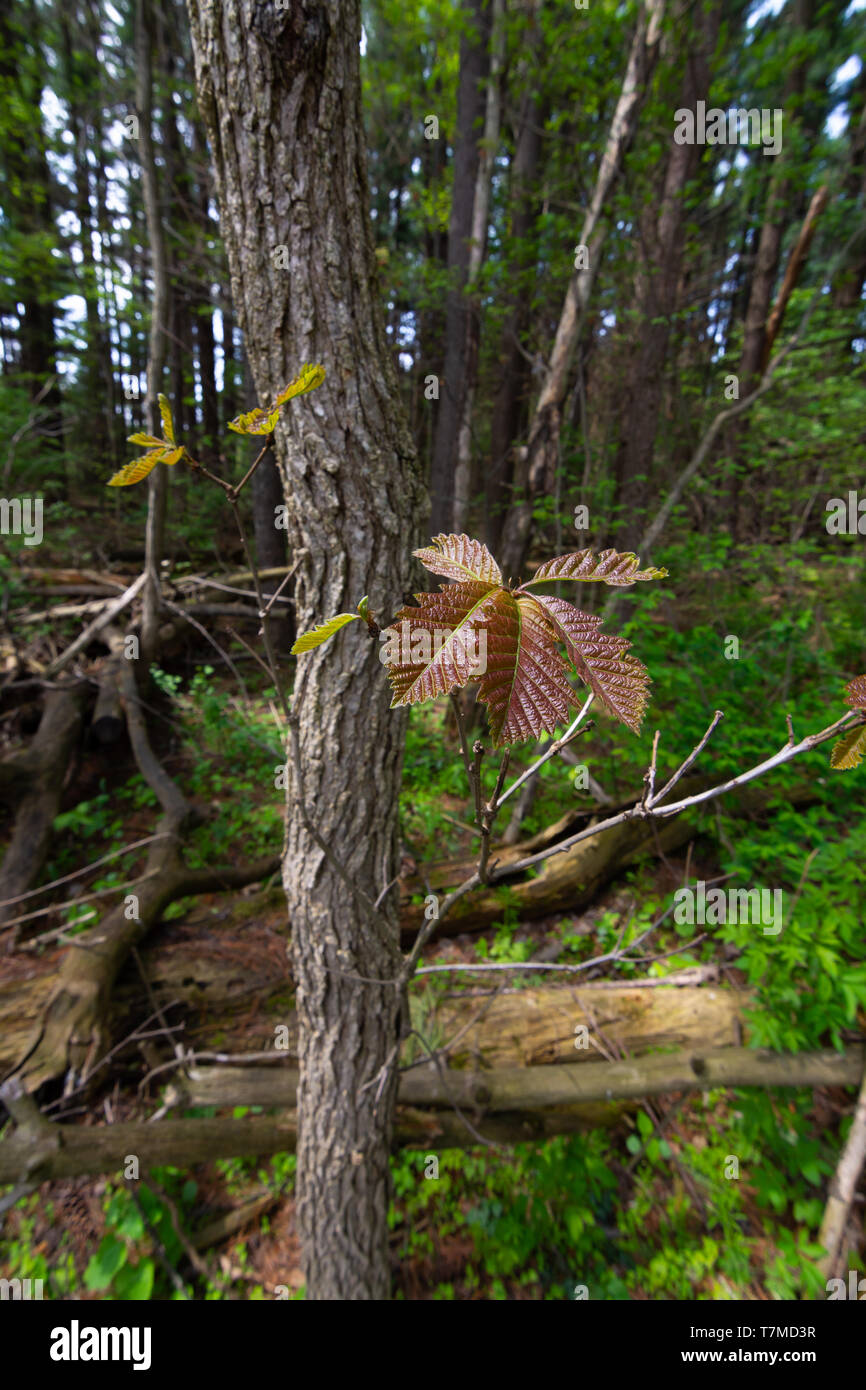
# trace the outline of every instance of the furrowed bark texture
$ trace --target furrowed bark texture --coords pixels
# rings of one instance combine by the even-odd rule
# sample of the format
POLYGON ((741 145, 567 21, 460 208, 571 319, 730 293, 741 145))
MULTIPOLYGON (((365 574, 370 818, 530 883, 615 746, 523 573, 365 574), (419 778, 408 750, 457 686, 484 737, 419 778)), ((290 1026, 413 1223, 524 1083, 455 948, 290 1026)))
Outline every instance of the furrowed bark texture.
MULTIPOLYGON (((310 359, 326 366, 326 381, 315 393, 292 402, 275 437, 288 512, 299 632, 354 606, 368 593, 372 612, 388 620, 402 600, 425 500, 410 435, 401 417, 376 286, 360 103, 358 0, 296 0, 283 12, 267 0, 189 0, 199 100, 211 144, 234 298, 260 400, 264 403, 310 359)), ((404 724, 389 711, 389 692, 376 644, 358 622, 322 649, 298 659, 293 708, 299 719, 299 765, 289 758, 288 822, 283 874, 289 910, 300 1023, 298 1212, 308 1299, 374 1299, 388 1297, 387 1186, 396 1080, 367 1088, 397 1043, 401 1005, 393 986, 366 982, 392 979, 400 963, 394 897, 383 902, 387 920, 369 907, 396 872, 396 812, 404 724)))

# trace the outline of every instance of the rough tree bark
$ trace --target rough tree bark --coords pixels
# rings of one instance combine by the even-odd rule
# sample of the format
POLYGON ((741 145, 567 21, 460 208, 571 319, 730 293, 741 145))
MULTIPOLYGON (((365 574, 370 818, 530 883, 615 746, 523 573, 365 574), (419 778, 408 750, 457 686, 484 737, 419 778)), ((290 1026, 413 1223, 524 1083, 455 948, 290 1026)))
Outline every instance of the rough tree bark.
MULTIPOLYGON (((215 161, 217 190, 236 306, 261 400, 291 379, 306 359, 324 363, 328 377, 316 392, 293 403, 275 436, 297 573, 297 621, 300 630, 369 596, 372 610, 390 617, 410 579, 410 557, 426 502, 411 438, 399 412, 397 382, 378 301, 360 103, 359 0, 306 0, 279 11, 267 0, 189 0, 199 100, 215 161)), ((397 1079, 369 1087, 396 1044, 402 1023, 398 991, 378 981, 393 979, 400 962, 394 900, 386 895, 379 913, 370 909, 395 873, 396 805, 402 758, 403 724, 389 712, 389 694, 377 650, 357 623, 332 644, 299 660, 295 690, 299 763, 290 762, 284 880, 292 926, 292 949, 301 1023, 297 1208, 308 1299, 378 1299, 388 1295, 387 1173, 397 1079)))

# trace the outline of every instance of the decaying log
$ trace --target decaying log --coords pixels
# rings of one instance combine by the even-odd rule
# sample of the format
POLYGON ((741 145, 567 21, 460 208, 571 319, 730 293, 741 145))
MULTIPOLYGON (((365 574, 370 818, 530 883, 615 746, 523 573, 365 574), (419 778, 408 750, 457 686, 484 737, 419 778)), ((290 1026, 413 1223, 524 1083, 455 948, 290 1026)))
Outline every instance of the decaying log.
MULTIPOLYGON (((452 1108, 456 1100, 481 1135, 505 1143, 539 1139, 598 1124, 598 1103, 725 1087, 796 1087, 857 1085, 862 1074, 866 1049, 861 1044, 844 1050, 790 1055, 747 1049, 679 1053, 626 1062, 596 1062, 578 1067, 561 1065, 474 1073, 450 1071, 443 1077, 435 1067, 418 1068, 401 1076, 395 1140, 396 1147, 466 1147, 478 1142, 452 1108)), ((297 1118, 291 1110, 274 1118, 167 1120, 154 1124, 126 1122, 109 1126, 25 1126, 0 1140, 0 1182, 37 1181, 101 1172, 122 1172, 128 1155, 137 1155, 141 1169, 167 1164, 184 1166, 223 1157, 294 1150, 297 1118)))
POLYGON ((77 937, 64 954, 56 981, 14 1075, 31 1091, 49 1079, 66 1075, 68 1085, 85 1078, 107 1047, 107 1022, 112 985, 126 957, 174 899, 220 886, 237 887, 270 875, 276 867, 277 857, 241 869, 189 870, 183 859, 180 842, 183 831, 193 818, 192 808, 158 762, 150 746, 141 710, 132 661, 122 660, 119 671, 123 703, 133 752, 140 772, 157 797, 164 812, 157 825, 158 838, 149 847, 143 881, 138 884, 134 903, 121 902, 97 927, 77 937))
POLYGON ((14 900, 30 890, 38 878, 50 846, 53 823, 59 809, 64 783, 81 728, 86 685, 78 682, 65 688, 47 692, 43 714, 36 734, 29 748, 11 755, 0 766, 0 787, 7 797, 15 796, 17 810, 11 839, 0 867, 0 927, 18 916, 14 900))
POLYGON ((740 1044, 743 1030, 742 1007, 747 1000, 730 990, 713 987, 662 986, 652 989, 569 984, 516 990, 496 994, 486 1001, 470 995, 439 1001, 432 1021, 437 1035, 445 1041, 460 1034, 448 1057, 453 1066, 481 1065, 490 1069, 518 1065, 534 1066, 555 1063, 583 1063, 624 1053, 639 1054, 656 1048, 695 1046, 708 1049, 740 1044), (588 1048, 576 1047, 578 1027, 587 1029, 588 1048))
MULTIPOLYGON (((739 1044, 742 1035, 740 1001, 734 992, 713 988, 606 989, 594 985, 579 987, 542 987, 492 995, 487 1000, 473 995, 441 1002, 422 1027, 431 1048, 438 1046, 454 1070, 486 1070, 557 1064, 587 1064, 620 1051, 637 1055, 659 1047, 691 1047, 704 1051, 739 1044), (575 1047, 578 1028, 586 1030, 586 1046, 575 1047)), ((285 1106, 293 1103, 285 1068, 278 1065, 281 1053, 274 1052, 274 1063, 263 1066, 194 1066, 174 1082, 174 1102, 192 1106, 253 1104, 285 1106)), ((296 1022, 288 1019, 287 1053, 296 1053, 296 1022)))
MULTIPOLYGON (((864 1073, 849 1134, 832 1180, 817 1242, 824 1247, 826 1254, 820 1265, 822 1275, 828 1279, 836 1274, 841 1256, 845 1255, 845 1233, 849 1215, 863 1167, 866 1162, 866 1073, 864 1073)), ((846 1259, 842 1265, 843 1270, 849 1266, 846 1259)))
MULTIPOLYGON (((641 858, 675 851, 695 836, 694 820, 685 812, 669 820, 649 823, 636 818, 587 838, 543 863, 538 877, 508 883, 510 905, 522 921, 588 907, 607 883, 641 858)), ((425 883, 415 876, 401 881, 401 938, 404 946, 413 942, 424 922, 424 906, 410 901, 414 897, 424 898, 428 892, 444 895, 472 874, 477 861, 464 857, 428 866, 425 883)), ((504 905, 501 884, 469 893, 454 906, 436 934, 450 937, 482 929, 502 918, 504 905)), ((558 842, 588 822, 589 813, 575 809, 554 825, 518 847, 495 845, 489 859, 500 870, 531 853, 558 842)), ((761 814, 778 791, 773 788, 747 785, 726 799, 726 808, 740 814, 761 814)), ((815 786, 802 781, 787 790, 789 804, 804 805, 815 799, 815 786)), ((714 784, 707 776, 685 777, 680 784, 683 797, 697 794, 714 784)), ((634 803, 630 801, 609 809, 614 813, 634 803)))
MULTIPOLYGON (((632 1055, 659 1046, 716 1047, 740 1043, 743 1029, 742 1011, 751 997, 711 986, 678 985, 671 981, 650 989, 634 984, 564 984, 486 993, 473 992, 440 1001, 432 1014, 413 1014, 413 1023, 432 1046, 457 1040, 447 1053, 452 1065, 508 1066, 582 1061, 623 1051, 632 1055), (575 1049, 575 1025, 587 1026, 589 1050, 575 1049)), ((209 933, 208 950, 203 950, 194 926, 178 940, 154 940, 141 948, 142 965, 154 998, 162 1006, 177 1002, 186 1014, 207 1016, 195 1029, 196 1048, 220 1047, 223 1052, 250 1050, 249 1026, 238 1017, 236 1042, 232 1037, 233 1019, 254 994, 261 1011, 262 1049, 273 1043, 273 1023, 286 1025, 288 1052, 296 1051, 297 1021, 287 990, 291 989, 286 957, 265 930, 245 933, 243 950, 230 932, 224 946, 218 933, 209 933)), ((0 981, 0 1074, 25 1054, 27 1041, 58 980, 58 963, 49 973, 42 962, 16 960, 0 981)), ((130 964, 113 989, 105 1029, 116 1043, 129 1031, 129 1020, 151 1014, 150 998, 136 968, 130 964)), ((273 911, 282 892, 278 888, 267 896, 257 895, 243 905, 251 920, 273 911)))
POLYGON ((121 737, 124 726, 123 712, 120 695, 120 663, 124 658, 118 654, 110 657, 101 668, 99 675, 99 690, 90 725, 90 732, 100 745, 106 746, 115 743, 121 737))
MULTIPOLYGON (((152 1016, 152 997, 162 1009, 176 1003, 184 1012, 172 1011, 171 1022, 195 1020, 195 1028, 183 1033, 184 1044, 205 1048, 219 1044, 222 1050, 248 1051, 248 1012, 253 999, 264 1013, 279 1006, 279 1022, 285 1021, 283 1003, 291 986, 284 940, 256 927, 255 916, 273 912, 280 899, 286 907, 281 887, 245 900, 242 908, 251 915, 242 935, 230 929, 225 938, 205 924, 207 946, 193 923, 188 932, 183 924, 173 923, 166 938, 162 932, 141 944, 140 961, 151 992, 147 990, 136 963, 130 959, 119 973, 111 993, 105 1029, 114 1046, 131 1033, 134 1021, 152 1016)), ((20 954, 4 960, 0 969, 0 1076, 11 1070, 26 1053, 40 1017, 57 985, 64 952, 56 947, 40 959, 20 954)), ((277 856, 250 869, 254 874, 270 868, 277 874, 279 863, 277 856)), ((207 892, 229 888, 216 871, 207 892)), ((238 903, 226 912, 233 922, 242 914, 238 903)))

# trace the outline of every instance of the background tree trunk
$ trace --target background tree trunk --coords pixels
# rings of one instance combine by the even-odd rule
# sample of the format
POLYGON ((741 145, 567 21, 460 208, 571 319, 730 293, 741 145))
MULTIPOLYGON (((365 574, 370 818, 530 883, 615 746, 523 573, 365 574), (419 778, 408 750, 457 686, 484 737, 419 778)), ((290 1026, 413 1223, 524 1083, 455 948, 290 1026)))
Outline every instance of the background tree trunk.
MULTIPOLYGON (((163 432, 159 417, 157 397, 161 390, 166 353, 165 328, 168 306, 168 277, 163 226, 160 215, 157 176, 152 137, 152 52, 153 36, 150 0, 137 0, 135 25, 136 47, 136 103, 139 122, 139 143, 142 185, 146 216, 153 290, 147 368, 147 392, 145 402, 145 430, 160 438, 163 432)), ((148 482, 148 507, 145 566, 147 575, 141 638, 142 656, 146 664, 152 660, 157 648, 160 599, 160 564, 162 559, 167 491, 166 469, 159 465, 151 473, 148 482)))
MULTIPOLYGON (((282 12, 265 0, 189 0, 199 100, 212 150, 234 298, 260 400, 288 382, 305 360, 322 361, 328 374, 322 388, 294 403, 276 434, 293 553, 300 558, 296 589, 299 630, 369 596, 373 612, 388 618, 401 600, 426 503, 410 435, 399 413, 397 382, 378 299, 360 104, 359 0, 312 0, 282 12), (288 270, 274 265, 276 246, 288 247, 288 270)), ((359 623, 333 643, 299 661, 293 706, 298 719, 298 766, 290 761, 289 816, 283 875, 292 927, 292 952, 300 1019, 299 1066, 298 1218, 308 1299, 380 1299, 388 1296, 388 1161, 396 1083, 393 1072, 380 1092, 373 1081, 396 1045, 401 1025, 400 998, 391 984, 400 962, 394 903, 386 895, 381 916, 369 908, 393 876, 404 723, 389 712, 389 692, 377 651, 359 623), (297 802, 315 819, 315 839, 297 802), (357 886, 350 892, 337 862, 357 886)))
POLYGON ((471 307, 465 295, 469 267, 485 101, 484 80, 489 70, 489 50, 490 10, 486 0, 466 0, 467 29, 461 42, 452 196, 448 243, 449 290, 447 300, 444 375, 437 409, 431 472, 432 512, 431 533, 450 532, 454 527, 455 477, 459 431, 466 403, 466 366, 470 343, 471 307))

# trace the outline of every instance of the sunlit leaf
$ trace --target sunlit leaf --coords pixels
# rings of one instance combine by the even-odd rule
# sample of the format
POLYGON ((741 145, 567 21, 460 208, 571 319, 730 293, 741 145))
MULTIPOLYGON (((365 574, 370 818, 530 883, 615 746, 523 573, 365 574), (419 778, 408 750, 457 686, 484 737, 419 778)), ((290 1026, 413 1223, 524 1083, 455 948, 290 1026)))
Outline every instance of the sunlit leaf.
POLYGON ((155 437, 145 433, 138 433, 128 437, 128 442, 148 448, 159 447, 164 447, 166 441, 155 437))
POLYGON ((108 486, 128 486, 136 483, 146 478, 165 453, 165 447, 161 445, 138 458, 129 462, 114 475, 108 482, 108 486))
POLYGON ((356 613, 341 613, 307 633, 297 638, 291 649, 291 654, 299 654, 314 649, 329 640, 336 632, 349 623, 358 619, 360 615, 356 613))
POLYGON ((238 416, 228 424, 228 428, 238 433, 244 434, 263 435, 272 433, 278 421, 281 407, 292 398, 306 393, 322 384, 325 378, 325 368, 317 364, 305 364, 296 378, 279 393, 274 403, 267 407, 256 407, 238 416))
POLYGON ((180 446, 170 451, 167 451, 161 461, 166 465, 173 466, 180 460, 184 453, 184 447, 180 446))
POLYGON ((631 552, 619 553, 612 549, 606 550, 594 556, 591 550, 586 549, 556 558, 540 565, 523 588, 554 580, 576 580, 606 583, 612 586, 627 586, 636 582, 667 577, 666 569, 651 568, 641 572, 639 557, 631 552))
POLYGON ((837 770, 849 770, 859 766, 866 751, 866 724, 857 726, 850 730, 834 744, 831 755, 830 764, 831 768, 837 770))
POLYGON ((279 411, 275 410, 267 412, 256 406, 250 411, 240 415, 228 423, 228 428, 237 433, 259 435, 272 433, 279 418, 279 411))
POLYGON ((298 375, 276 398, 275 407, 280 407, 289 400, 301 394, 305 394, 321 385, 325 378, 325 368, 318 364, 305 364, 301 369, 298 375))
POLYGON ((170 405, 166 396, 160 393, 157 398, 163 426, 163 434, 165 441, 171 444, 176 443, 174 431, 173 419, 170 405))

